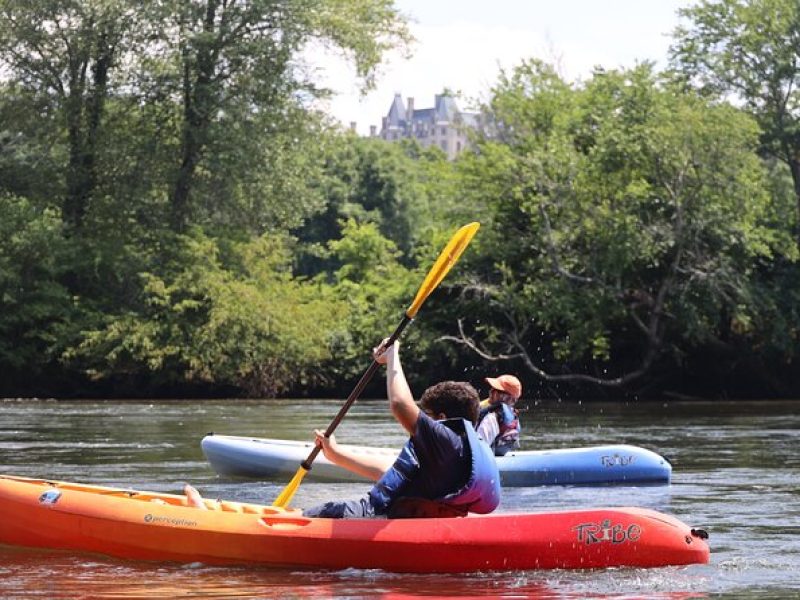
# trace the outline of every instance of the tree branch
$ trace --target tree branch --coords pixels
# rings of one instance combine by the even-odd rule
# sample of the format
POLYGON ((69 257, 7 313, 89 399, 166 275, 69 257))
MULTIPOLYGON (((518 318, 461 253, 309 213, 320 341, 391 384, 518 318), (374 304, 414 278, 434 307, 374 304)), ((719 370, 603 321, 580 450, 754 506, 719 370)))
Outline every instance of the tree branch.
POLYGON ((596 282, 594 278, 576 275, 566 270, 561 266, 552 237, 552 231, 549 218, 543 204, 539 204, 539 211, 544 224, 546 244, 548 253, 554 273, 568 280, 584 284, 595 284, 596 282))
POLYGON ((444 341, 450 341, 463 346, 475 353, 485 360, 491 362, 508 361, 520 359, 528 370, 542 380, 552 383, 582 383, 595 385, 606 388, 620 388, 640 378, 649 371, 660 349, 650 345, 639 366, 634 370, 622 376, 613 378, 602 378, 584 374, 554 374, 547 371, 538 365, 527 351, 518 334, 518 329, 513 326, 506 340, 512 348, 516 348, 519 352, 511 353, 494 353, 483 347, 465 332, 462 319, 458 319, 459 336, 441 336, 437 339, 444 341))

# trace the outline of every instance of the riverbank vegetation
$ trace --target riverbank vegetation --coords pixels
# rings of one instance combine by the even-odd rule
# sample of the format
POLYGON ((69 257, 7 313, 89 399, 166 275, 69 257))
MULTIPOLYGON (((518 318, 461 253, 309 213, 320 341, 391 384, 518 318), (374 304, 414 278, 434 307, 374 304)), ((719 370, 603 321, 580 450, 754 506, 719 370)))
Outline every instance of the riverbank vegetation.
POLYGON ((410 43, 406 25, 389 0, 303 0, 238 3, 211 1, 179 4, 91 1, 50 8, 47 2, 0 2, 0 57, 0 395, 105 396, 345 396, 369 361, 369 348, 393 329, 442 246, 459 225, 478 219, 482 230, 404 337, 404 354, 414 386, 445 377, 480 381, 484 375, 507 370, 521 375, 528 397, 799 397, 800 316, 800 161, 797 47, 800 9, 791 1, 710 0, 685 11, 686 25, 675 32, 670 67, 661 71, 646 63, 612 71, 598 69, 583 82, 566 81, 552 65, 532 58, 499 75, 481 109, 482 130, 475 132, 472 148, 451 162, 437 149, 355 136, 313 108, 322 93, 306 76, 301 59, 308 43, 327 43, 349 56, 368 87, 386 49, 410 43))

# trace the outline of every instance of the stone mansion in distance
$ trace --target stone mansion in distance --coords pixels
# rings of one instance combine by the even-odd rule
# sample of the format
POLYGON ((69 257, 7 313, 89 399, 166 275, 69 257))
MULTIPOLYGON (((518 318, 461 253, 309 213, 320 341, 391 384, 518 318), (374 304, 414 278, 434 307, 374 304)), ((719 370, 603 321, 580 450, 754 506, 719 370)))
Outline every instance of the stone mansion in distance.
POLYGON ((479 114, 460 111, 454 98, 447 94, 436 94, 433 108, 415 109, 414 98, 409 97, 405 104, 399 92, 395 96, 387 115, 383 117, 380 131, 378 134, 375 126, 370 126, 370 136, 377 136, 388 141, 394 141, 406 138, 415 138, 424 148, 435 144, 442 149, 451 160, 469 146, 467 129, 477 129, 479 125, 479 114))

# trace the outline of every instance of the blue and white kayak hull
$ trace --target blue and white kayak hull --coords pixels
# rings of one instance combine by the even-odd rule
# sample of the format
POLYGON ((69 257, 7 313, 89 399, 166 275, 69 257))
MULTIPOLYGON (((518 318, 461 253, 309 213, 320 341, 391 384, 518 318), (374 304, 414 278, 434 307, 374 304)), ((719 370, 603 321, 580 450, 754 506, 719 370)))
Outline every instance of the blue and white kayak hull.
MULTIPOLYGON (((590 447, 510 452, 502 457, 496 457, 502 484, 508 487, 555 485, 664 484, 671 480, 672 467, 667 459, 648 449, 626 444, 612 444, 590 447)), ((258 479, 287 478, 295 474, 300 464, 312 450, 313 444, 309 442, 209 434, 200 442, 203 452, 214 470, 222 475, 258 479)), ((330 482, 363 482, 365 479, 333 464, 319 453, 306 477, 312 480, 330 482)), ((383 455, 390 461, 400 451, 392 449, 339 444, 359 453, 383 455)))

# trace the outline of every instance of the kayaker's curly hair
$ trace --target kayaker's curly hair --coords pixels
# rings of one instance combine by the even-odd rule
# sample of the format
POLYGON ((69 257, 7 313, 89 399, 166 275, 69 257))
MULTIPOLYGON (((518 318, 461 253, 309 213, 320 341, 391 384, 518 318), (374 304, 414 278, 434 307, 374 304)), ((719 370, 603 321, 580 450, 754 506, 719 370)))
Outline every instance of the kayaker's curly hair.
POLYGON ((469 421, 475 426, 478 418, 480 398, 476 389, 470 384, 466 382, 448 381, 443 381, 426 389, 420 400, 420 408, 435 415, 443 413, 449 418, 463 418, 469 421))

